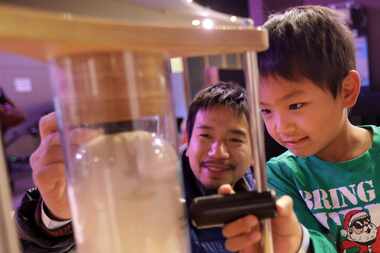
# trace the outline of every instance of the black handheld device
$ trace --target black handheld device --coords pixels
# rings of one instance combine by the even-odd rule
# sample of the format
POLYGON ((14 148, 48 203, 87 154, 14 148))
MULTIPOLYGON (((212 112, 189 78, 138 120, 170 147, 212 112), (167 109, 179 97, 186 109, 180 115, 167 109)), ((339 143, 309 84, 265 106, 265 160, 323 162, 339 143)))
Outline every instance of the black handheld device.
POLYGON ((269 191, 262 192, 252 191, 247 192, 241 192, 229 195, 213 195, 194 198, 190 207, 190 214, 193 225, 198 228, 202 228, 219 227, 225 224, 247 215, 252 214, 256 216, 260 219, 268 218, 272 218, 276 215, 275 197, 273 193, 269 191))

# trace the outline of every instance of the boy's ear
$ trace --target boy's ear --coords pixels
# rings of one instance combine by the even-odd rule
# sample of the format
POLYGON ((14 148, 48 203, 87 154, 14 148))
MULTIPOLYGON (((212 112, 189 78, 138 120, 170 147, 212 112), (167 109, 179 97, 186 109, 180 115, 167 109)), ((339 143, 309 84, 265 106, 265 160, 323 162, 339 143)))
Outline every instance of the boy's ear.
POLYGON ((342 81, 341 94, 343 101, 345 107, 350 108, 354 106, 356 104, 360 91, 361 84, 360 77, 359 73, 355 70, 351 70, 342 81))

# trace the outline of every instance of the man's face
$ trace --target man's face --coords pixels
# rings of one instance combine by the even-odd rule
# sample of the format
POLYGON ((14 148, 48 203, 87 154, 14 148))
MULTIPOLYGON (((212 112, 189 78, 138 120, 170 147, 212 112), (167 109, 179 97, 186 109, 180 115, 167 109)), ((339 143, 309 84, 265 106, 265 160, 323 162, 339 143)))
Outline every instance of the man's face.
POLYGON ((252 163, 248 124, 245 114, 239 115, 231 109, 223 106, 216 106, 203 110, 199 110, 196 115, 192 133, 186 154, 189 159, 191 168, 194 174, 203 185, 209 189, 215 189, 223 184, 234 184, 241 178, 252 163))
POLYGON ((263 119, 266 127, 270 135, 280 144, 299 156, 305 156, 316 155, 322 159, 329 160, 336 150, 341 144, 343 127, 346 122, 346 118, 344 112, 344 106, 340 94, 335 99, 330 92, 322 89, 314 84, 309 80, 305 79, 296 82, 286 80, 279 77, 269 77, 261 79, 260 88, 260 106, 263 119))

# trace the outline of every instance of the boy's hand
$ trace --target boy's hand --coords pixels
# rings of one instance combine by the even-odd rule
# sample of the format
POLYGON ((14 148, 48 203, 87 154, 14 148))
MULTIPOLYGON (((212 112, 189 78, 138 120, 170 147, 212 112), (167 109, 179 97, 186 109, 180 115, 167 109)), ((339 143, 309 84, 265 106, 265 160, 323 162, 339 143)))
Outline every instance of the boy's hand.
POLYGON ((274 248, 275 252, 283 252, 296 253, 299 249, 301 245, 302 239, 302 230, 301 225, 298 221, 293 209, 293 200, 288 196, 281 196, 276 202, 277 212, 277 216, 272 221, 272 225, 274 244, 274 248))
MULTIPOLYGON (((273 236, 274 252, 289 253, 296 253, 301 244, 302 238, 302 229, 293 210, 293 200, 288 196, 283 196, 276 201, 277 211, 277 216, 272 219, 272 230, 273 236)), ((236 252, 237 251, 241 253, 258 253, 262 252, 260 244, 262 236, 259 220, 253 215, 249 215, 228 224, 223 227, 223 234, 226 238, 226 242, 225 245, 228 250, 236 252)), ((219 194, 229 194, 233 193, 232 188, 224 185, 219 188, 219 194)))

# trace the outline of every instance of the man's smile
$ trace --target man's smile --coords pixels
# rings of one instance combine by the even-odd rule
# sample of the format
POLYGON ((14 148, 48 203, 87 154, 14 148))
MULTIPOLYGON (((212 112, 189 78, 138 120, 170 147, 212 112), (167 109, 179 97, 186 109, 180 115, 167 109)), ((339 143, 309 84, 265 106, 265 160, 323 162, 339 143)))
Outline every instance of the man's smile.
POLYGON ((202 167, 200 168, 204 168, 212 172, 221 172, 230 171, 234 169, 234 167, 232 164, 228 163, 211 161, 204 161, 206 162, 201 162, 200 166, 202 167))

